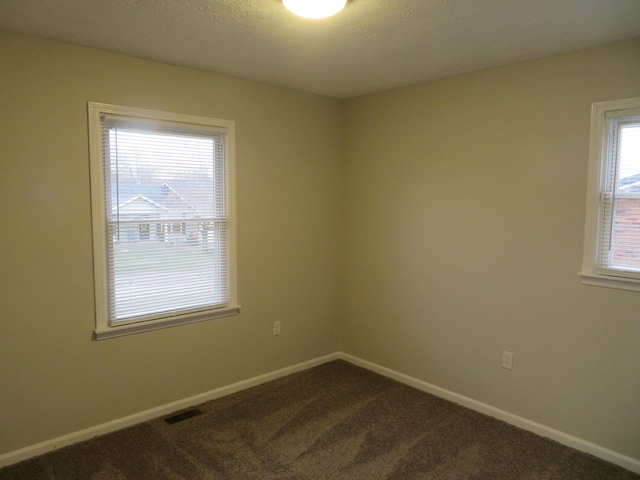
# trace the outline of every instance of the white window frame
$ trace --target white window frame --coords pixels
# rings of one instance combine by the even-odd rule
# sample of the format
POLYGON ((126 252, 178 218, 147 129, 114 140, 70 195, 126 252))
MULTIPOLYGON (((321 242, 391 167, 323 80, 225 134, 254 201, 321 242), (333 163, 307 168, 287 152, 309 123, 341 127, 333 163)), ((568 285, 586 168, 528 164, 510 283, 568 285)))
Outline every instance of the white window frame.
POLYGON ((640 97, 626 99, 594 103, 591 112, 590 152, 589 161, 585 231, 582 269, 579 274, 582 284, 635 291, 640 291, 640 273, 616 268, 604 264, 603 257, 600 253, 608 227, 603 222, 603 210, 607 201, 606 186, 610 162, 617 161, 609 155, 613 149, 609 146, 610 134, 610 118, 615 120, 638 118, 640 114, 640 97))
POLYGON ((95 338, 99 340, 207 320, 220 317, 238 314, 241 308, 237 303, 235 186, 235 121, 113 105, 88 102, 89 147, 91 174, 91 191, 96 324, 95 325, 95 338), (226 304, 202 310, 179 312, 147 320, 114 324, 109 319, 109 296, 107 258, 108 246, 105 207, 106 196, 102 131, 102 118, 106 115, 138 118, 147 121, 167 122, 178 125, 183 129, 196 129, 200 127, 211 127, 224 130, 226 145, 225 173, 226 179, 227 225, 227 279, 228 296, 226 304))

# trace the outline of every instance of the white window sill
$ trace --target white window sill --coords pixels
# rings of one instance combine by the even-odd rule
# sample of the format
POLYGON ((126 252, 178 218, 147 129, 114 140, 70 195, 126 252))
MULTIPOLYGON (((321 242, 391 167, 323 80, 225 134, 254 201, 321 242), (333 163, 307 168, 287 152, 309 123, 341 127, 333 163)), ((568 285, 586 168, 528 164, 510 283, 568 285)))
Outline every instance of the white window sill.
POLYGON ((583 285, 587 285, 618 289, 633 291, 640 291, 640 280, 621 277, 608 276, 591 273, 581 272, 577 274, 581 277, 581 282, 583 285))
POLYGON ((139 333, 191 323, 205 321, 221 317, 235 315, 240 312, 240 305, 233 305, 227 307, 198 314, 199 315, 185 315, 164 319, 106 327, 102 328, 98 328, 94 331, 96 340, 100 340, 139 333))

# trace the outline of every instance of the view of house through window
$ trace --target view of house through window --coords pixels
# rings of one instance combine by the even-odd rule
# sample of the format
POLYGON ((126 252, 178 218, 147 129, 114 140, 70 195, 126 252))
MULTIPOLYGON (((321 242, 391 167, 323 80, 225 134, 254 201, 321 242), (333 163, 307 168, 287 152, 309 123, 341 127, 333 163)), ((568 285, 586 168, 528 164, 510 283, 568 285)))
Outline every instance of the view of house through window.
POLYGON ((224 149, 214 145, 222 139, 141 131, 126 127, 118 128, 114 125, 108 128, 108 150, 106 156, 110 166, 111 203, 109 225, 109 234, 113 240, 112 280, 116 321, 163 312, 224 303, 226 296, 226 285, 223 279, 211 274, 224 260, 224 225, 216 225, 224 215, 224 192, 220 192, 216 203, 214 174, 215 152, 222 156, 224 149))
MULTIPOLYGON (((94 214, 102 217, 99 224, 104 226, 103 278, 95 279, 105 292, 106 327, 193 315, 228 306, 230 302, 229 208, 227 132, 225 128, 130 115, 126 112, 96 112, 100 138, 100 182, 102 189, 102 211, 94 214)), ((97 170, 95 157, 91 166, 97 170)))

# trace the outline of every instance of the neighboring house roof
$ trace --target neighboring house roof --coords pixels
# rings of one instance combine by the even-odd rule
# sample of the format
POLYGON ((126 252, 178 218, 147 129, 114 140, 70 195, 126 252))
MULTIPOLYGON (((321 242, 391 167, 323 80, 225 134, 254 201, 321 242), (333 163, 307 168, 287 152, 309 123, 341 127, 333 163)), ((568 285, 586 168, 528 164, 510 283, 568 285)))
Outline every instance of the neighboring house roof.
POLYGON ((169 210, 158 203, 152 200, 145 196, 141 195, 136 195, 138 196, 133 197, 117 206, 114 206, 113 209, 120 208, 122 208, 128 205, 129 205, 139 199, 143 200, 147 202, 156 207, 166 210, 169 210))
POLYGON ((126 215, 130 218, 148 218, 148 214, 164 218, 180 218, 197 216, 197 210, 184 194, 179 191, 188 191, 187 187, 181 188, 180 184, 172 186, 166 183, 158 184, 130 184, 122 183, 112 187, 112 197, 118 204, 111 209, 121 215, 126 215))
POLYGON ((619 190, 624 191, 624 193, 640 193, 640 173, 634 175, 619 179, 619 190))

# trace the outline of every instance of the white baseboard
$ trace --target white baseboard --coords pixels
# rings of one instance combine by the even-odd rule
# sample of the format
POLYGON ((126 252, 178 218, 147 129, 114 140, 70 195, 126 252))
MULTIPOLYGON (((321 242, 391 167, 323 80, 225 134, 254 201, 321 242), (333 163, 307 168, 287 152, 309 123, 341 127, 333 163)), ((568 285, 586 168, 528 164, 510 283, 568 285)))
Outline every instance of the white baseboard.
POLYGON ((640 473, 640 459, 632 458, 568 434, 478 401, 439 387, 379 365, 345 353, 340 353, 339 358, 410 386, 484 414, 544 437, 549 438, 577 450, 587 453, 636 473, 640 473))
POLYGON ((353 364, 373 371, 389 378, 487 415, 536 434, 552 439, 572 448, 592 455, 636 473, 640 473, 640 460, 632 458, 519 416, 398 372, 382 366, 342 352, 337 352, 332 354, 314 359, 193 396, 118 419, 0 455, 0 467, 5 466, 73 444, 115 431, 156 418, 255 386, 338 359, 342 359, 353 364))
POLYGON ((70 445, 166 415, 176 411, 203 403, 294 373, 340 358, 339 353, 335 353, 258 376, 216 389, 150 409, 131 415, 75 432, 30 446, 0 455, 0 467, 9 465, 70 445))

